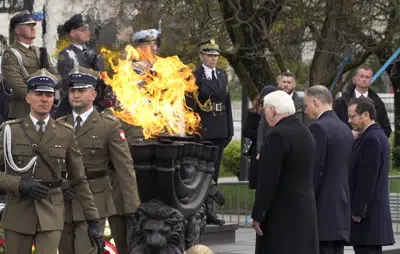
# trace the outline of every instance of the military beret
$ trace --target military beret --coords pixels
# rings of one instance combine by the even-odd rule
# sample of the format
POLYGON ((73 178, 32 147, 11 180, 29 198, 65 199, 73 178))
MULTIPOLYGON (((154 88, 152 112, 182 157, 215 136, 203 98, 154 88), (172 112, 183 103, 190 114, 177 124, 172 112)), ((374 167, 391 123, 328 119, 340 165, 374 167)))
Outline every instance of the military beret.
POLYGON ((52 74, 45 69, 41 69, 33 73, 26 78, 25 83, 27 84, 28 90, 29 91, 34 90, 32 91, 47 92, 55 92, 55 87, 58 81, 58 79, 52 74))
POLYGON ((214 39, 209 39, 211 40, 208 40, 198 44, 199 50, 200 48, 200 53, 206 54, 219 55, 220 53, 219 47, 216 43, 214 39))
POLYGON ((13 16, 10 20, 10 29, 12 29, 16 27, 17 25, 22 24, 36 24, 37 22, 37 20, 35 20, 35 15, 30 12, 26 10, 25 11, 19 12, 13 16))
POLYGON ((63 28, 64 32, 68 34, 69 33, 73 30, 81 27, 88 23, 85 21, 82 15, 83 14, 75 14, 68 20, 64 23, 63 28))
POLYGON ((87 69, 85 68, 79 67, 77 68, 71 72, 68 78, 69 87, 72 88, 84 88, 95 87, 98 81, 98 72, 87 69))
POLYGON ((137 32, 133 34, 132 38, 134 42, 134 43, 138 43, 149 42, 157 40, 160 35, 160 33, 158 30, 154 29, 150 29, 146 30, 142 30, 137 32))

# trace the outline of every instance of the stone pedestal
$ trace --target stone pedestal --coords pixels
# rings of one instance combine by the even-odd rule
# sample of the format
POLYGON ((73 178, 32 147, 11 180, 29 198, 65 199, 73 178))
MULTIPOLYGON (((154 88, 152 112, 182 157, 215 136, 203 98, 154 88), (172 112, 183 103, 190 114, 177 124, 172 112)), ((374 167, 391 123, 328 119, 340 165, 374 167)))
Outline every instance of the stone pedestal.
POLYGON ((173 141, 171 137, 153 143, 132 145, 131 151, 134 162, 141 205, 135 214, 135 220, 130 222, 128 236, 130 253, 149 253, 180 254, 194 245, 199 243, 205 228, 206 222, 204 204, 214 171, 214 164, 218 151, 218 147, 180 140, 173 141))

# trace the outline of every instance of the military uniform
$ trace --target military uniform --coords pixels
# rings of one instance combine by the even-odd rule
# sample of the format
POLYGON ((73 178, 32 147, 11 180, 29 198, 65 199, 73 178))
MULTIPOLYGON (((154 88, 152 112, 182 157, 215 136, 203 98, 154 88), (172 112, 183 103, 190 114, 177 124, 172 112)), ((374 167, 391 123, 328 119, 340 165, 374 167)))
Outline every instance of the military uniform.
MULTIPOLYGON (((79 45, 75 44, 70 44, 69 46, 61 51, 58 56, 57 67, 58 71, 63 79, 63 94, 61 102, 55 114, 57 118, 71 113, 72 109, 69 103, 68 96, 68 86, 67 81, 69 75, 73 69, 79 66, 87 70, 104 71, 104 61, 103 57, 98 57, 98 56, 94 49, 91 48, 84 44, 79 45)), ((63 32, 69 34, 73 30, 81 27, 87 24, 86 22, 81 14, 76 14, 66 21, 63 27, 63 32)))
MULTIPOLYGON (((203 64, 194 71, 198 92, 194 94, 192 98, 187 98, 187 105, 192 108, 195 112, 199 114, 201 121, 200 140, 209 141, 219 148, 217 158, 215 164, 215 171, 213 177, 213 184, 218 185, 218 175, 223 151, 230 141, 234 133, 232 115, 231 102, 228 84, 228 78, 226 72, 218 68, 210 68, 203 64)), ((224 220, 219 219, 213 210, 213 200, 209 195, 206 199, 206 209, 207 223, 221 225, 225 223, 224 220)), ((214 55, 219 55, 219 46, 212 39, 199 44, 201 54, 214 55)))
MULTIPOLYGON (((1 65, 1 72, 8 88, 12 90, 12 94, 9 99, 8 108, 8 119, 22 118, 29 114, 30 110, 29 106, 24 99, 27 92, 27 87, 23 80, 24 78, 40 69, 40 52, 38 47, 31 45, 24 45, 17 41, 12 45, 4 50, 1 65), (26 74, 21 71, 17 56, 13 50, 17 51, 21 57, 23 65, 26 71, 26 74)), ((17 14, 10 19, 10 30, 14 29, 17 24, 37 24, 33 17, 26 12, 22 12, 17 14)), ((54 74, 56 73, 56 69, 51 66, 49 71, 54 74)))
MULTIPOLYGON (((87 177, 102 221, 102 233, 104 230, 105 220, 108 216, 111 227, 115 224, 114 221, 125 227, 125 215, 134 213, 139 205, 138 193, 135 174, 129 148, 125 136, 118 119, 106 113, 98 113, 93 107, 91 112, 81 127, 75 133, 80 149, 83 154, 83 159, 87 177), (109 164, 111 161, 115 169, 109 171, 109 164)), ((87 251, 86 247, 85 239, 75 237, 81 230, 77 232, 73 230, 78 225, 82 226, 80 222, 84 221, 82 210, 77 202, 73 199, 71 204, 66 205, 66 223, 59 249, 60 254, 67 253, 83 253, 87 251), (74 250, 69 244, 75 240, 74 250)), ((70 74, 70 83, 73 88, 78 88, 84 85, 95 85, 97 78, 87 73, 81 72, 70 74)), ((72 125, 77 124, 76 119, 77 115, 74 113, 58 119, 72 125)), ((119 237, 126 240, 126 230, 124 235, 119 237)))
MULTIPOLYGON (((87 182, 82 161, 82 157, 73 133, 73 127, 65 123, 54 120, 48 116, 44 121, 44 134, 40 135, 40 127, 34 124, 40 122, 31 115, 21 119, 11 120, 2 125, 2 134, 0 138, 0 168, 5 169, 5 172, 0 172, 0 188, 6 189, 7 195, 6 207, 3 214, 2 225, 5 230, 6 253, 31 253, 32 244, 34 240, 37 254, 57 254, 57 249, 64 223, 64 201, 61 189, 62 181, 61 176, 63 171, 68 172, 68 179, 83 210, 85 220, 98 220, 99 215, 87 182), (35 195, 34 186, 46 189, 44 195, 39 197, 35 195), (11 146, 4 147, 3 139, 10 140, 11 146), (30 186, 30 195, 22 191, 26 186, 30 186)), ((45 91, 39 89, 51 86, 54 93, 55 80, 51 74, 44 71, 34 73, 27 83, 37 91, 45 91)))

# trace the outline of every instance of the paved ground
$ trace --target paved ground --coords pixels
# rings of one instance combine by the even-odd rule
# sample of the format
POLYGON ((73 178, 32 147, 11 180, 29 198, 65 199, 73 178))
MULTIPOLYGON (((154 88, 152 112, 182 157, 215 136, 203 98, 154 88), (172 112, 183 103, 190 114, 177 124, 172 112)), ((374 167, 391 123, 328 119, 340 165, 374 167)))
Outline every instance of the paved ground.
MULTIPOLYGON (((255 234, 253 228, 239 228, 236 232, 236 242, 232 244, 222 244, 208 246, 213 250, 214 254, 255 254, 255 234)), ((396 244, 392 246, 384 247, 384 250, 389 250, 400 249, 400 235, 395 235, 396 240, 396 244)), ((354 254, 352 247, 346 247, 344 254, 354 254)))

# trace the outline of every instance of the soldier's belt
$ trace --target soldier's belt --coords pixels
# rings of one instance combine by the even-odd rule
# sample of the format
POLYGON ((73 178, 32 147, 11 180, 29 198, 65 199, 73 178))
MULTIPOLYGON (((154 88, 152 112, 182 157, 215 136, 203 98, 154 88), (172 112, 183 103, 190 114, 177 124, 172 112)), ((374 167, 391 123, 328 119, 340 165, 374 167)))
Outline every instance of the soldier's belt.
POLYGON ((99 170, 101 171, 95 171, 85 172, 86 174, 87 180, 93 180, 102 178, 107 176, 107 171, 103 170, 99 170))
POLYGON ((62 183, 62 179, 51 181, 44 181, 40 179, 34 179, 34 181, 38 182, 42 185, 48 187, 50 189, 55 189, 60 187, 62 183))
MULTIPOLYGON (((102 178, 108 175, 106 170, 100 170, 98 171, 87 171, 85 172, 87 180, 93 180, 102 178)), ((65 179, 68 177, 68 173, 64 171, 62 173, 61 171, 61 176, 64 180, 65 179)))
POLYGON ((226 106, 222 103, 212 103, 211 106, 207 106, 205 110, 210 111, 217 112, 221 112, 226 111, 226 106))

